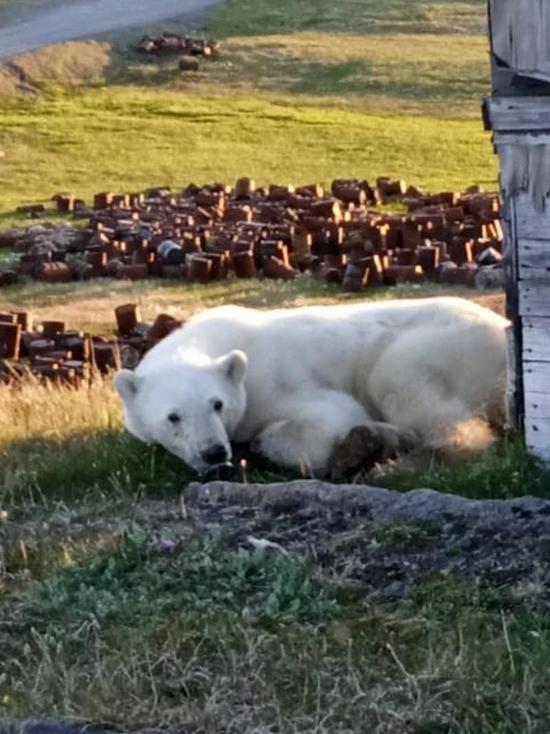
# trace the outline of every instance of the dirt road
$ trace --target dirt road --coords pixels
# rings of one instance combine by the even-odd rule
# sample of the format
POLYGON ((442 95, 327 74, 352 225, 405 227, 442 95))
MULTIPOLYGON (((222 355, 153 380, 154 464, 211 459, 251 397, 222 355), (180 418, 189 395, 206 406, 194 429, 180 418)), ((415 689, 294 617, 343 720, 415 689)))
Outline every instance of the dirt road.
POLYGON ((0 29, 0 59, 47 45, 69 40, 91 36, 133 26, 142 26, 164 20, 175 18, 190 18, 217 4, 220 0, 68 0, 46 8, 37 6, 30 10, 14 11, 11 17, 0 29))

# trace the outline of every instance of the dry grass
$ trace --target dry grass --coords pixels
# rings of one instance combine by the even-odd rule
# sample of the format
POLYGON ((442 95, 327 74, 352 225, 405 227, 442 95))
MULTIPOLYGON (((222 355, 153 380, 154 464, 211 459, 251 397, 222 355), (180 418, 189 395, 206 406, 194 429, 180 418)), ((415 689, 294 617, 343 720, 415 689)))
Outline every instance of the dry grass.
POLYGON ((199 73, 185 76, 178 73, 176 61, 159 62, 123 55, 124 62, 113 66, 113 80, 167 87, 191 93, 210 91, 221 95, 229 89, 240 94, 274 94, 298 101, 368 111, 376 110, 402 114, 416 114, 458 118, 480 118, 480 98, 488 93, 489 81, 487 71, 487 40, 482 36, 420 35, 359 35, 347 34, 336 44, 334 34, 303 32, 298 34, 233 37, 225 41, 219 61, 202 63, 199 73))
POLYGON ((39 91, 39 85, 44 82, 58 82, 69 86, 74 85, 97 83, 105 79, 105 75, 111 63, 111 44, 103 41, 79 41, 60 44, 39 49, 28 53, 17 55, 9 66, 0 65, 0 96, 15 94, 23 88, 27 91, 39 91), (21 78, 23 74, 26 80, 22 83, 21 78))
POLYGON ((502 314, 504 309, 504 298, 501 292, 477 292, 467 288, 448 288, 432 284, 385 289, 377 289, 361 294, 346 294, 336 286, 326 285, 305 276, 290 282, 282 282, 234 279, 205 286, 173 282, 149 280, 139 282, 108 280, 95 280, 88 283, 49 285, 34 283, 8 289, 3 294, 2 307, 7 310, 29 310, 38 321, 47 319, 65 320, 70 327, 110 335, 115 328, 114 309, 119 305, 130 302, 139 304, 143 320, 151 321, 162 311, 184 319, 201 310, 229 303, 256 308, 294 307, 348 302, 370 298, 407 298, 452 295, 469 298, 502 314))
POLYGON ((40 437, 47 440, 57 440, 79 433, 109 430, 120 425, 118 418, 119 406, 108 381, 98 381, 90 390, 62 390, 54 388, 45 388, 36 382, 31 381, 24 389, 12 389, 6 386, 0 386, 2 410, 0 414, 0 434, 2 444, 40 437))

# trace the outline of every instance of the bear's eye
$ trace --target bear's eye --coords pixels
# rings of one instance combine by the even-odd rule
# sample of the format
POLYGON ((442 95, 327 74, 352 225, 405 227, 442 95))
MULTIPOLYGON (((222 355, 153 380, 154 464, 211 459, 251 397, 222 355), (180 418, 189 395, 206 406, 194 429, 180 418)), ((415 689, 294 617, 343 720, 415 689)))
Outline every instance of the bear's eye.
POLYGON ((222 411, 223 407, 223 402, 220 400, 216 400, 213 405, 214 410, 218 413, 222 411))
POLYGON ((180 415, 174 412, 173 412, 168 415, 168 420, 173 424, 178 424, 181 420, 181 419, 180 415))

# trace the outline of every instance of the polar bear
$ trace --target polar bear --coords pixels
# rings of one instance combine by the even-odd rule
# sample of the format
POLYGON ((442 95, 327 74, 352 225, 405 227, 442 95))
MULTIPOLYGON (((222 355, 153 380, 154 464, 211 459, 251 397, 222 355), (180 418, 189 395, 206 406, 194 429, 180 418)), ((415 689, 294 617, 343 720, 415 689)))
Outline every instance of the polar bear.
POLYGON ((231 442, 251 443, 253 450, 282 466, 304 467, 320 475, 329 469, 332 452, 356 427, 363 427, 369 437, 394 451, 412 444, 436 449, 458 440, 472 444, 490 439, 490 427, 503 425, 506 376, 505 332, 509 321, 489 310, 459 297, 429 298, 262 311, 227 305, 200 313, 149 351, 134 371, 123 369, 115 374, 114 384, 123 401, 125 428, 146 443, 159 443, 199 472, 232 459, 231 442))

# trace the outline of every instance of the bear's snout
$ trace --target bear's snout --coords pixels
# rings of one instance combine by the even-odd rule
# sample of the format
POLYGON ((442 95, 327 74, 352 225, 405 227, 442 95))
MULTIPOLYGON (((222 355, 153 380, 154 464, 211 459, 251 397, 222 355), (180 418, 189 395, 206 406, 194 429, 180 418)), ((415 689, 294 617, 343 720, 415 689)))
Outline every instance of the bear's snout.
POLYGON ((221 444, 215 444, 207 449, 201 453, 201 457, 204 462, 209 465, 213 465, 225 463, 228 459, 228 453, 225 447, 221 444))

